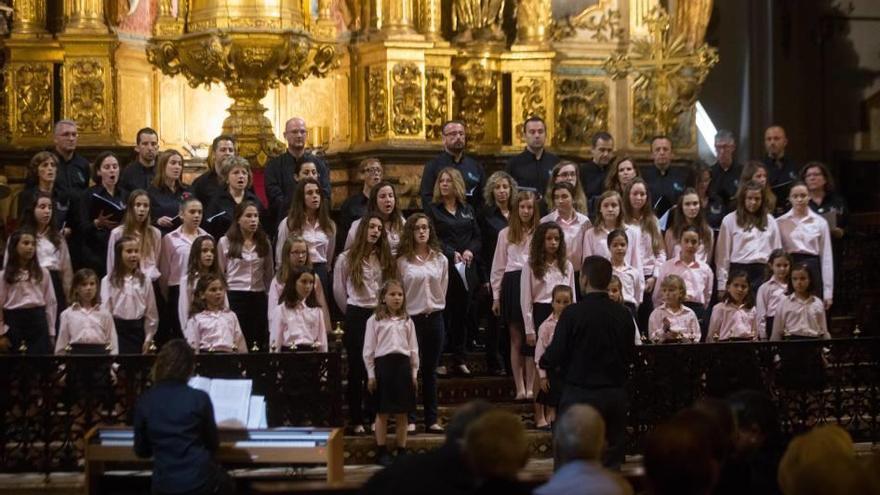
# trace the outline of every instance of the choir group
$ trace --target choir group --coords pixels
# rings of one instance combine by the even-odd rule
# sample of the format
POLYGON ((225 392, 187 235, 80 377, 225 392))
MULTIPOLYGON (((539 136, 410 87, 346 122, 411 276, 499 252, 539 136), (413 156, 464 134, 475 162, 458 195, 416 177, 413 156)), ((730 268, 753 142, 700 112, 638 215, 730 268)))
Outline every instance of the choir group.
POLYGON ((483 317, 488 317, 486 353, 492 372, 513 374, 518 399, 535 399, 538 427, 548 426, 559 391, 553 372, 535 366, 552 339, 556 319, 580 296, 579 269, 585 257, 598 254, 611 260, 614 275, 608 296, 628 308, 641 333, 635 341, 656 343, 829 338, 825 313, 833 301, 832 239, 843 235, 844 205, 824 164, 812 162, 799 169, 785 152, 785 130, 775 125, 765 132, 766 157, 743 166, 733 162, 734 136, 722 130, 715 141, 719 162, 710 167, 673 165, 672 140, 660 135, 651 141, 653 164, 639 168, 630 157, 614 158, 613 137, 603 131, 592 138, 592 157, 585 165, 560 159, 545 149, 546 125, 535 116, 522 125, 526 149, 488 178, 481 164, 466 153, 466 128, 454 120, 443 126, 443 151, 423 168, 420 192, 424 211, 405 216, 379 159, 365 159, 358 168, 364 188, 344 203, 336 222, 330 216, 328 167, 322 159, 306 151, 306 122, 294 117, 284 127, 289 150, 268 163, 264 173, 266 205, 253 190, 251 164, 236 155, 233 136, 216 137, 209 151, 209 170, 189 185, 182 183, 183 157, 174 150, 159 152, 157 132, 146 127, 137 133, 136 160, 122 168, 113 153, 100 153, 91 165, 76 152, 76 122, 60 120, 55 127, 55 150, 37 153, 30 162, 26 187, 18 199, 18 227, 7 240, 0 286, 3 336, 8 349, 32 353, 140 353, 180 336, 199 352, 246 352, 252 348, 271 352, 326 351, 332 302, 343 315, 348 368, 347 399, 352 426, 361 432, 378 412, 377 434, 391 413, 404 423, 414 409, 419 375, 426 430, 438 432, 436 389, 441 352, 451 352, 456 372, 470 374, 463 357, 483 317), (509 341, 509 362, 498 353, 502 341, 509 341))

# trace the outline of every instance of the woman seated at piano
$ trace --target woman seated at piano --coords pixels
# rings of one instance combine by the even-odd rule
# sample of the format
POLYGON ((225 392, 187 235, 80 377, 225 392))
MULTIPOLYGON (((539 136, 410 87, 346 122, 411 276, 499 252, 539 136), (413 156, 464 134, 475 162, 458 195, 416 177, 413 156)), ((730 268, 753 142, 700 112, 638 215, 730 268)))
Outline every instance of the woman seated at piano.
POLYGON ((194 370, 194 352, 184 339, 174 339, 164 345, 158 355, 152 369, 153 386, 140 397, 136 407, 134 419, 134 451, 140 457, 153 457, 152 494, 209 494, 230 495, 235 493, 235 482, 213 459, 219 446, 218 433, 212 405, 208 395, 203 391, 189 387, 187 383, 194 370))

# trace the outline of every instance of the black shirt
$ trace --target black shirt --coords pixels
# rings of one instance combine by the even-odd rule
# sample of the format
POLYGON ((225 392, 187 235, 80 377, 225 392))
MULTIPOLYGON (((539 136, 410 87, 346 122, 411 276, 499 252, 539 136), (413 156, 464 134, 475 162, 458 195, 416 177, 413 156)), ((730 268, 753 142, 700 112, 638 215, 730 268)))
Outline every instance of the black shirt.
POLYGON ((479 229, 474 211, 470 205, 464 204, 459 204, 454 214, 449 212, 442 203, 431 203, 427 213, 432 219, 445 256, 450 260, 454 260, 454 252, 461 253, 466 250, 470 250, 476 257, 480 256, 481 242, 479 229))
POLYGON ((585 388, 623 387, 626 382, 627 372, 634 350, 635 327, 632 316, 624 305, 610 301, 606 292, 592 292, 584 295, 582 299, 566 308, 560 317, 552 340, 539 362, 541 369, 558 371, 564 378, 565 384, 585 388))
POLYGON ((315 164, 318 174, 322 192, 327 200, 331 199, 330 170, 322 159, 310 153, 304 153, 302 157, 296 158, 287 151, 273 158, 267 164, 264 172, 265 190, 269 211, 275 216, 273 220, 276 224, 286 216, 296 183, 294 175, 294 169, 296 165, 306 162, 311 162, 315 164))
POLYGON ((461 448, 456 441, 447 440, 441 447, 433 451, 400 457, 393 465, 374 474, 364 485, 361 492, 365 495, 383 495, 387 494, 402 495, 458 495, 471 494, 476 486, 476 480, 462 455, 461 448))
POLYGON ((815 212, 823 216, 831 212, 836 213, 836 226, 842 228, 846 227, 848 219, 848 206, 843 196, 834 192, 830 192, 825 195, 821 205, 814 202, 811 197, 809 204, 810 208, 815 212))
POLYGON ((652 165, 641 168, 642 175, 649 188, 656 216, 660 217, 669 209, 676 204, 681 195, 687 187, 693 187, 693 176, 692 169, 688 166, 678 166, 670 164, 664 172, 657 167, 652 165))
POLYGON ((723 203, 727 204, 733 201, 737 192, 743 169, 742 165, 734 163, 725 171, 717 161, 710 169, 711 179, 709 190, 710 195, 719 197, 723 203))
POLYGON ((145 167, 140 161, 136 160, 127 165, 122 171, 119 181, 119 186, 128 191, 133 191, 138 189, 147 190, 150 186, 154 178, 156 169, 155 165, 151 167, 145 167))
POLYGON ((341 206, 338 217, 337 227, 337 237, 336 246, 344 246, 346 237, 349 230, 354 221, 363 217, 366 213, 368 205, 369 199, 363 192, 359 192, 345 199, 341 206))
POLYGON ((154 492, 167 493, 190 492, 205 486, 217 475, 217 467, 213 460, 213 455, 219 447, 218 433, 210 398, 205 392, 188 387, 186 383, 164 381, 156 384, 142 395, 138 401, 134 416, 134 451, 140 457, 153 457, 152 487, 154 492))
POLYGON ((66 160, 55 151, 58 162, 58 168, 56 176, 55 185, 62 200, 67 204, 84 191, 88 187, 90 176, 90 164, 85 158, 75 152, 71 157, 70 160, 66 160))
POLYGON ((497 206, 483 207, 478 216, 478 221, 481 234, 480 272, 484 282, 488 281, 495 250, 499 233, 503 229, 508 226, 508 220, 497 206))
POLYGON ((183 201, 192 195, 191 191, 187 186, 180 187, 177 191, 173 191, 165 186, 158 187, 151 185, 147 190, 150 199, 151 217, 154 226, 158 228, 163 236, 180 226, 182 222, 179 216, 180 206, 183 201), (156 223, 158 219, 165 216, 173 218, 173 226, 169 228, 163 227, 156 223))
POLYGON ((543 149, 540 159, 527 148, 523 152, 511 158, 507 163, 505 171, 509 174, 517 181, 519 188, 529 188, 535 190, 539 199, 544 195, 553 167, 560 161, 557 156, 543 149))
POLYGON ((472 211, 478 211, 482 203, 483 189, 486 177, 483 166, 468 155, 463 154, 461 159, 457 163, 453 156, 444 150, 424 166, 422 173, 420 188, 420 194, 422 202, 422 208, 427 212, 433 201, 433 191, 437 176, 443 168, 450 167, 457 169, 462 175, 465 185, 465 193, 468 204, 472 207, 472 211))
POLYGON ((762 160, 768 171, 768 180, 771 187, 778 198, 787 198, 789 186, 791 182, 799 180, 798 173, 798 167, 794 160, 785 155, 780 159, 776 159, 766 155, 762 160))
POLYGON ((196 197, 202 204, 205 209, 215 197, 225 190, 226 185, 222 178, 212 169, 203 173, 193 181, 192 187, 192 191, 196 197))
MULTIPOLYGON (((82 264, 96 271, 101 276, 105 275, 106 269, 107 250, 113 248, 108 245, 111 229, 95 227, 94 221, 100 215, 111 214, 110 220, 121 224, 125 211, 128 192, 116 186, 113 196, 101 185, 96 185, 86 190, 81 197, 78 204, 78 219, 75 239, 81 243, 82 264)), ((76 266, 80 268, 84 266, 76 266)))
MULTIPOLYGON (((590 203, 592 203, 594 198, 600 196, 604 190, 604 182, 607 172, 607 166, 601 167, 592 160, 590 160, 580 166, 580 183, 582 188, 590 203)), ((589 211, 594 211, 591 204, 589 211)))
MULTIPOLYGON (((212 200, 210 204, 205 210, 201 226, 217 240, 224 236, 232 223, 234 218, 234 211, 237 204, 228 190, 224 190, 212 200)), ((251 201, 257 204, 260 218, 260 225, 265 231, 267 224, 267 213, 265 208, 261 201, 252 190, 246 189, 242 201, 251 201)))

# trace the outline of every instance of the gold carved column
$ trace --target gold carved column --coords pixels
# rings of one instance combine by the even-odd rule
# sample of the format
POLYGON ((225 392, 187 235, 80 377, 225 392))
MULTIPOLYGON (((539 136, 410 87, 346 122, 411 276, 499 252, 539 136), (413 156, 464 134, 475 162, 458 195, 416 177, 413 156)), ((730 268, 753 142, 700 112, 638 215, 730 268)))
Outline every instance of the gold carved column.
POLYGON ((63 31, 57 37, 64 51, 62 74, 62 117, 77 122, 80 142, 84 144, 106 144, 115 142, 116 117, 113 54, 117 44, 115 36, 110 34, 105 17, 103 0, 71 0, 65 2, 63 31))

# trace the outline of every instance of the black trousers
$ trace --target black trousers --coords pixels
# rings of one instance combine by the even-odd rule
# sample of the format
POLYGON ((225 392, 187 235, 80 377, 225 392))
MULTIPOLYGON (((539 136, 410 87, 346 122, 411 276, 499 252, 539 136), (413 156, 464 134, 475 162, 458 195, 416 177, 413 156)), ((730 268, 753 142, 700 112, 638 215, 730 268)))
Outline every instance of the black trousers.
POLYGON ((186 322, 179 322, 178 307, 181 287, 178 285, 168 286, 167 292, 168 296, 165 302, 164 312, 160 318, 157 333, 154 339, 157 346, 161 347, 164 343, 176 338, 183 338, 183 334, 182 329, 186 322))
POLYGON ((255 343, 263 353, 268 351, 268 301, 266 292, 244 291, 229 290, 227 294, 231 311, 237 316, 249 350, 255 343))
POLYGON ((437 411, 438 407, 437 390, 437 380, 436 369, 439 364, 444 340, 444 321, 442 311, 438 311, 426 316, 420 315, 411 316, 415 326, 418 344, 421 376, 421 397, 424 410, 424 422, 426 427, 437 423, 437 411))
POLYGON ((143 347, 145 339, 144 318, 133 320, 125 320, 114 317, 114 322, 117 333, 119 348, 119 354, 143 354, 143 347))
POLYGON ((563 389, 559 407, 559 416, 565 413, 568 408, 577 404, 587 404, 597 409, 602 416, 606 424, 606 433, 607 447, 604 460, 604 465, 615 470, 621 466, 625 459, 626 421, 628 402, 628 397, 624 388, 585 388, 569 384, 566 384, 563 389))
POLYGON ((67 297, 64 291, 61 272, 56 270, 50 270, 50 275, 52 282, 57 304, 56 313, 55 331, 57 336, 60 326, 60 316, 61 314, 67 306, 66 301, 67 297))
POLYGON ((10 342, 12 352, 17 352, 22 343, 27 345, 27 355, 52 354, 49 343, 49 331, 45 306, 38 307, 17 309, 3 309, 4 322, 9 328, 6 334, 10 342))
POLYGON ((364 425, 372 415, 368 404, 365 404, 367 375, 363 359, 363 351, 366 327, 366 322, 373 313, 375 309, 348 305, 346 309, 343 342, 346 348, 348 369, 347 374, 346 396, 349 408, 350 425, 364 425))
MULTIPOLYGON (((454 265, 451 264, 446 299, 446 304, 444 312, 445 328, 449 341, 446 350, 453 355, 454 365, 465 364, 465 344, 467 340, 469 331, 475 336, 475 324, 473 310, 473 295, 476 291, 474 283, 470 283, 472 277, 476 282, 476 277, 468 276, 470 288, 466 288, 459 275, 454 272, 454 265)), ((468 268, 469 272, 474 268, 468 268)))

